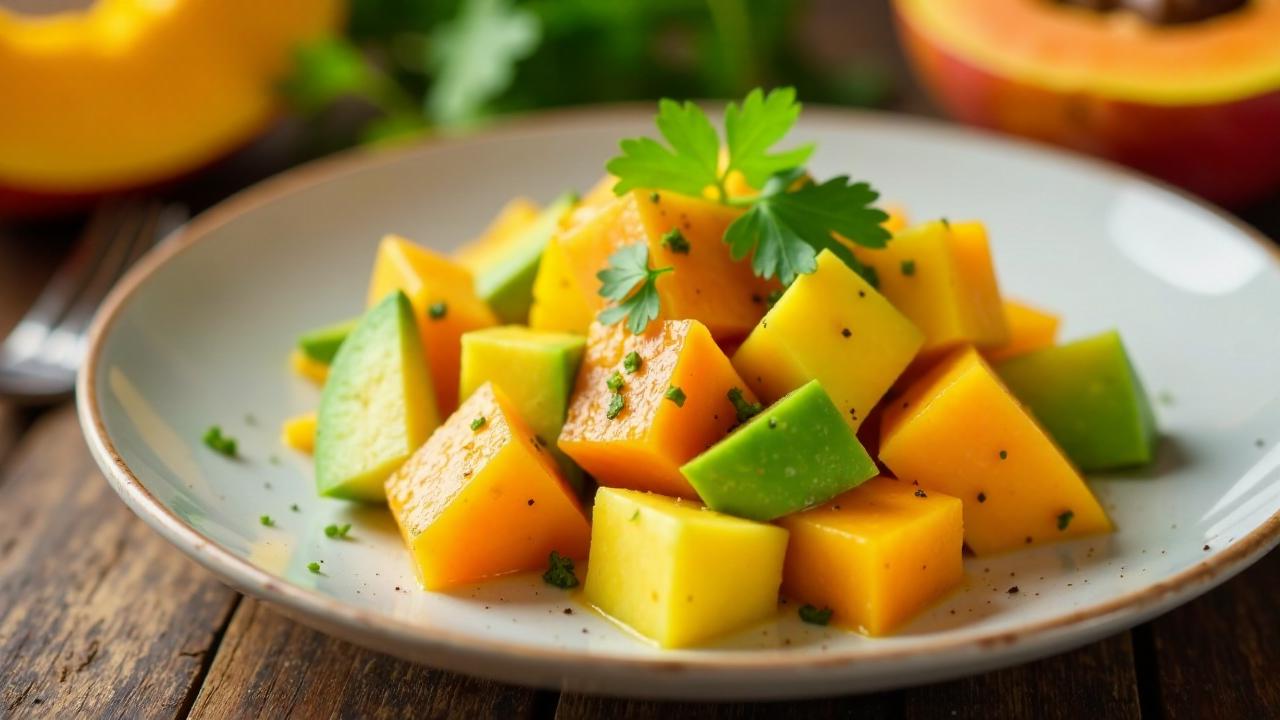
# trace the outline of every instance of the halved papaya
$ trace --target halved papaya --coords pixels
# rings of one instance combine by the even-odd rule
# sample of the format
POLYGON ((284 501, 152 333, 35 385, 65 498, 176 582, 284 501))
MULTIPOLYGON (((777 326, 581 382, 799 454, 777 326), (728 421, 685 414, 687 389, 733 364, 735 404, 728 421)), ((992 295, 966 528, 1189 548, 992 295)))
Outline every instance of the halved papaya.
POLYGON ((1194 22, 1159 25, 1128 11, 1101 11, 1048 0, 895 0, 901 34, 918 73, 942 106, 959 120, 1070 147, 1122 162, 1224 204, 1237 205, 1256 200, 1280 186, 1280 49, 1280 0, 1253 0, 1236 9, 1194 22))

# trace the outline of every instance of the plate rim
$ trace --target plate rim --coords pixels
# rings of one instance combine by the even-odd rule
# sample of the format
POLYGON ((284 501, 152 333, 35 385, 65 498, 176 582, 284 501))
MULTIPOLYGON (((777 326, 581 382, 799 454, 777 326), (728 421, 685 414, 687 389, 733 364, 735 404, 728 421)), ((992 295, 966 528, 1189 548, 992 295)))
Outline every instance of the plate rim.
MULTIPOLYGON (((1016 646, 1039 657, 1053 651, 1033 645, 1038 639, 1048 646, 1057 632, 1087 623, 1122 625, 1187 602, 1251 565, 1280 543, 1280 510, 1263 520, 1253 531, 1169 578, 1123 594, 1046 619, 995 632, 946 634, 926 648, 876 648, 875 644, 811 655, 797 655, 782 649, 725 650, 712 657, 622 655, 615 652, 565 650, 492 640, 445 628, 429 628, 363 609, 274 575, 241 558, 182 520, 147 489, 120 455, 106 430, 97 394, 100 356, 115 322, 138 289, 173 260, 234 219, 283 196, 445 146, 464 146, 561 129, 567 124, 592 125, 612 120, 652 118, 650 104, 621 103, 544 111, 496 123, 472 135, 428 138, 389 148, 353 148, 294 167, 250 185, 209 208, 170 235, 126 273, 101 304, 89 330, 85 360, 77 374, 76 405, 81 428, 93 457, 115 491, 132 511, 187 556, 243 592, 282 608, 287 615, 323 626, 354 641, 397 653, 397 648, 412 646, 414 659, 459 657, 500 662, 542 662, 545 669, 567 674, 575 663, 606 664, 609 671, 654 670, 681 673, 766 670, 837 670, 868 662, 904 661, 944 653, 979 652, 995 647, 1016 646)), ((1264 249, 1273 262, 1280 263, 1280 252, 1262 232, 1222 209, 1183 190, 1124 167, 1034 141, 933 119, 893 113, 807 105, 805 115, 833 123, 900 128, 959 141, 971 140, 1029 153, 1056 164, 1067 164, 1155 188, 1230 225, 1264 249)), ((786 692, 760 695, 783 697, 786 692)))

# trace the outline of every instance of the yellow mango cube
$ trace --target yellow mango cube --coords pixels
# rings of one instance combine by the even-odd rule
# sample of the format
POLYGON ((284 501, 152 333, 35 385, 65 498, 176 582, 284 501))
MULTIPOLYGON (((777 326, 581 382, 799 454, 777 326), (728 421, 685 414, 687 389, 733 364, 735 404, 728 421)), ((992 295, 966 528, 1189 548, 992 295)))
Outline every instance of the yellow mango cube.
POLYGON ((290 365, 295 374, 320 386, 324 385, 329 373, 329 365, 313 359, 309 357, 300 350, 295 348, 290 355, 290 365))
POLYGON ((789 599, 832 609, 834 622, 874 636, 892 632, 956 587, 963 580, 963 513, 961 500, 938 492, 926 492, 908 482, 879 476, 821 506, 776 521, 791 533, 784 570, 783 594, 789 599))
POLYGON ((575 494, 560 475, 559 467, 523 420, 513 411, 510 399, 490 382, 477 389, 385 483, 387 501, 425 589, 436 590, 514 572, 545 568, 552 550, 571 558, 583 558, 587 549, 590 533, 585 515, 575 494))
POLYGON ((877 271, 880 291, 924 333, 926 339, 920 354, 930 356, 960 344, 973 344, 980 347, 995 346, 1007 342, 1009 333, 984 227, 978 222, 953 223, 934 221, 895 234, 885 249, 854 248, 857 258, 877 271))
POLYGON ((440 416, 448 416, 457 406, 462 333, 496 325, 497 321, 487 304, 476 295, 472 275, 467 269, 445 257, 395 235, 385 236, 379 247, 368 292, 368 303, 371 307, 397 288, 407 295, 413 307, 430 372, 440 416))
POLYGON ((766 402, 773 402, 811 380, 818 380, 854 430, 912 361, 925 339, 919 330, 883 296, 829 250, 818 255, 815 273, 800 275, 773 306, 732 357, 732 364, 752 390, 766 402))
POLYGON ((984 349, 982 353, 987 360, 993 363, 1033 351, 1053 346, 1056 342, 1060 321, 1059 316, 1016 301, 1004 300, 1004 310, 1010 334, 1007 342, 998 346, 984 349))
POLYGON ((776 526, 744 520, 705 509, 700 504, 637 491, 602 488, 597 493, 593 513, 589 563, 584 591, 586 600, 613 619, 663 648, 690 646, 769 618, 776 612, 788 532, 776 526))
POLYGON ((964 506, 965 543, 978 555, 1110 531, 1113 524, 1076 469, 974 349, 962 348, 947 356, 885 408, 879 457, 902 481, 917 482, 927 492, 940 492, 960 498, 964 506))
POLYGON ((309 454, 313 452, 317 425, 317 412, 309 412, 286 419, 282 425, 281 438, 284 445, 292 449, 309 454))
POLYGON ((480 236, 472 240, 455 251, 454 255, 458 262, 475 274, 480 272, 502 258, 504 252, 509 250, 512 241, 536 221, 541 210, 538 204, 526 198, 518 197, 508 202, 480 236))
POLYGON ((535 330, 585 335, 598 311, 598 305, 591 300, 587 289, 580 287, 573 273, 565 249, 554 235, 544 250, 534 282, 529 317, 529 326, 535 330))

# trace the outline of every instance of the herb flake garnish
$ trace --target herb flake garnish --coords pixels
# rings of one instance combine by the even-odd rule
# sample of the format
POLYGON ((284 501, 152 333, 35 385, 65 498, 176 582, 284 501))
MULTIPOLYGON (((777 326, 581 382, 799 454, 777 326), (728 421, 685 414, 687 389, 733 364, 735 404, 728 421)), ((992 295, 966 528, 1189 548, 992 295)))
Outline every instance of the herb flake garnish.
POLYGON ((347 539, 352 526, 349 522, 343 525, 331 524, 324 528, 324 532, 325 536, 331 539, 347 539))
POLYGON ((579 582, 574 572, 574 564, 572 559, 561 555, 553 550, 549 557, 549 565, 547 571, 542 575, 542 579, 548 584, 563 589, 569 589, 577 586, 579 582))
POLYGON ((691 248, 690 244, 679 228, 673 228, 662 236, 661 240, 661 244, 673 253, 682 254, 688 254, 691 248))
POLYGON ((307 564, 307 570, 313 574, 321 575, 321 566, 319 562, 314 561, 307 564))
POLYGON ((614 371, 609 377, 606 382, 607 388, 613 393, 619 393, 625 384, 622 376, 620 372, 614 371))
POLYGON ((737 423, 743 423, 750 419, 761 412, 763 408, 761 404, 748 402, 745 398, 742 389, 735 387, 728 390, 727 397, 734 407, 736 414, 737 423))
POLYGON ((903 260, 900 265, 900 269, 902 274, 909 277, 915 275, 916 268, 916 264, 914 260, 903 260))
POLYGON ((833 614, 833 609, 825 607, 820 609, 810 604, 805 604, 799 608, 798 613, 801 620, 806 623, 815 625, 824 626, 828 625, 833 614))
POLYGON ((616 418, 622 411, 625 407, 625 400, 621 393, 616 392, 611 395, 609 404, 606 411, 606 417, 611 420, 616 418))
POLYGON ((469 426, 472 431, 478 431, 484 427, 487 423, 487 418, 484 416, 478 416, 470 422, 469 426))
POLYGON ((1057 516, 1057 527, 1059 531, 1066 531, 1074 517, 1074 512, 1070 510, 1066 510, 1057 516))
POLYGON ((259 519, 261 525, 265 527, 275 527, 275 521, 268 515, 261 515, 259 519))
POLYGON ((683 407, 687 397, 683 390, 679 387, 672 385, 664 392, 664 398, 672 402, 678 407, 683 407))
POLYGON ((443 301, 432 303, 428 308, 428 315, 431 320, 439 320, 445 317, 447 313, 447 304, 443 301))
POLYGON ((609 257, 609 266, 596 274, 602 284, 599 290, 600 295, 618 304, 599 312, 598 319, 602 324, 612 325, 626 318, 626 328, 633 334, 642 334, 650 322, 658 317, 660 310, 660 300, 657 290, 656 281, 662 274, 673 271, 672 267, 650 269, 648 262, 648 246, 643 243, 635 243, 618 249, 609 257))
POLYGON ((223 434, 219 425, 212 425, 203 436, 202 440, 205 445, 214 451, 227 457, 233 458, 237 456, 237 441, 233 438, 223 434))
POLYGON ((629 352, 624 356, 623 365, 624 369, 628 374, 632 374, 638 371, 642 365, 642 359, 638 353, 634 350, 629 352))

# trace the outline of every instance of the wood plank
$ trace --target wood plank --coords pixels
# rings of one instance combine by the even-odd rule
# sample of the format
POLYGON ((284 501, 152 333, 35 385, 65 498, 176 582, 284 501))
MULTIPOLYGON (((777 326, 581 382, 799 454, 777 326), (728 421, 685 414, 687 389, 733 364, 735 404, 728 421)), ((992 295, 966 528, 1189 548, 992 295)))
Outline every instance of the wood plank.
POLYGON ((266 717, 294 717, 317 718, 342 717, 378 718, 402 717, 409 713, 434 718, 533 718, 540 701, 536 691, 461 676, 406 662, 332 638, 285 618, 258 601, 246 598, 237 610, 211 666, 209 675, 191 713, 191 718, 266 717))
POLYGON ((238 597, 176 551, 133 516, 112 491, 87 454, 72 407, 65 406, 42 416, 20 443, 0 483, 0 716, 173 718, 185 713, 207 668, 209 654, 238 597))
POLYGON ((802 720, 818 720, 840 718, 856 718, 860 720, 871 720, 900 717, 902 696, 896 692, 853 697, 798 701, 747 703, 678 703, 654 701, 639 701, 593 697, 571 694, 562 695, 555 716, 556 720, 575 720, 597 718, 609 718, 613 720, 748 720, 756 718, 776 718, 802 720))
POLYGON ((971 678, 920 688, 906 693, 905 718, 977 718, 1032 717, 1042 720, 1085 718, 1100 720, 1112 718, 1137 718, 1141 715, 1132 644, 1128 633, 1122 633, 1098 643, 1052 658, 971 678))
POLYGON ((1253 718, 1276 717, 1280 707, 1280 551, 1275 551, 1222 587, 1155 620, 1149 625, 1156 677, 1154 702, 1168 720, 1211 718, 1253 718))

